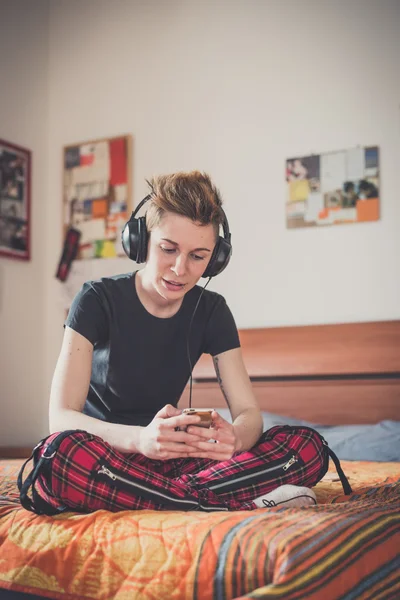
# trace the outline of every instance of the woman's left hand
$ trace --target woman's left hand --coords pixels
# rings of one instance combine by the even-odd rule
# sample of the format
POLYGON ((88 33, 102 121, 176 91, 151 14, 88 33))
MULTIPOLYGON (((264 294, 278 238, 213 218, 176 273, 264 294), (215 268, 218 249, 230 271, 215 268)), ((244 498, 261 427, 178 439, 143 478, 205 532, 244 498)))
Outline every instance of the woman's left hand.
POLYGON ((204 428, 196 426, 189 426, 187 432, 195 435, 199 437, 199 441, 191 442, 191 446, 197 447, 199 451, 190 451, 187 456, 199 458, 206 458, 218 461, 229 460, 240 448, 240 441, 237 437, 233 425, 224 419, 214 410, 212 416, 213 424, 211 428, 204 428), (217 443, 209 443, 212 440, 217 443))

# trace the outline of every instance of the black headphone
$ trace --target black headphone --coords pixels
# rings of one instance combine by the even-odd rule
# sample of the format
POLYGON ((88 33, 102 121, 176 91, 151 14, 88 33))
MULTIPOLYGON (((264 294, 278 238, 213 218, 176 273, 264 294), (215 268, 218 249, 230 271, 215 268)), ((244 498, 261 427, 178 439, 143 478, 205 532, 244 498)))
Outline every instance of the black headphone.
MULTIPOLYGON (((125 225, 121 235, 123 249, 128 257, 137 263, 142 263, 146 261, 149 236, 146 225, 146 216, 137 218, 136 215, 143 205, 152 198, 151 194, 143 199, 132 214, 129 220, 125 225)), ((214 277, 219 274, 227 267, 232 253, 231 236, 229 229, 229 225, 224 211, 222 209, 224 219, 222 224, 224 237, 219 236, 211 257, 210 261, 202 277, 206 278, 210 277, 214 277)))

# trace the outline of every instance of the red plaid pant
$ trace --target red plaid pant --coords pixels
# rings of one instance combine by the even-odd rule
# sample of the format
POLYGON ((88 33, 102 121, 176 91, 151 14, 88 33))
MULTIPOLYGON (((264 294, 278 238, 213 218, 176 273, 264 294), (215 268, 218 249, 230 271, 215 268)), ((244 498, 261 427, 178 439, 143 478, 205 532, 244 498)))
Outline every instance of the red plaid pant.
MULTIPOLYGON (((114 511, 130 509, 222 511, 233 510, 252 510, 256 508, 252 500, 271 491, 282 484, 291 484, 312 487, 323 477, 325 460, 320 441, 311 430, 292 431, 286 426, 277 426, 264 433, 252 449, 235 454, 231 459, 222 462, 206 459, 187 458, 162 461, 149 459, 141 454, 122 454, 98 437, 83 431, 72 432, 61 443, 54 456, 47 461, 47 466, 37 479, 36 490, 41 497, 55 507, 64 506, 71 510, 87 512, 103 509, 114 511)), ((57 434, 51 434, 41 449, 42 454, 57 434)))

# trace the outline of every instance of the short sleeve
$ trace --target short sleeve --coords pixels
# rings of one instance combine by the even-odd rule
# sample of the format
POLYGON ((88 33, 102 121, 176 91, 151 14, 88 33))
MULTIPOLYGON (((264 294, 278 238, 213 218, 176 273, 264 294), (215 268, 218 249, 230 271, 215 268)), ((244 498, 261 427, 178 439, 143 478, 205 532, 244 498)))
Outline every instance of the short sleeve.
POLYGON ((67 317, 63 327, 68 326, 82 335, 94 345, 107 339, 109 334, 108 320, 101 294, 94 288, 92 282, 87 282, 82 287, 75 297, 72 303, 67 317))
POLYGON ((211 356, 215 356, 223 352, 240 347, 240 342, 235 320, 224 298, 220 296, 210 317, 206 328, 203 352, 210 354, 211 356))

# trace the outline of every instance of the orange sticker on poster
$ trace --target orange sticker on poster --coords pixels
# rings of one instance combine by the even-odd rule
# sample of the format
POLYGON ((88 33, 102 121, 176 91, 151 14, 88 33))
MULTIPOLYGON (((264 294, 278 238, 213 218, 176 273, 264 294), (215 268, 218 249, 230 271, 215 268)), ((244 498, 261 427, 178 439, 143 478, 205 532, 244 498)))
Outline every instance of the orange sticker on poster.
POLYGON ((357 221, 364 222, 370 221, 374 221, 379 219, 379 198, 372 198, 370 199, 362 200, 358 200, 356 204, 357 216, 357 221))
POLYGON ((105 218, 107 215, 108 211, 107 200, 105 199, 97 199, 92 201, 92 218, 105 218))

